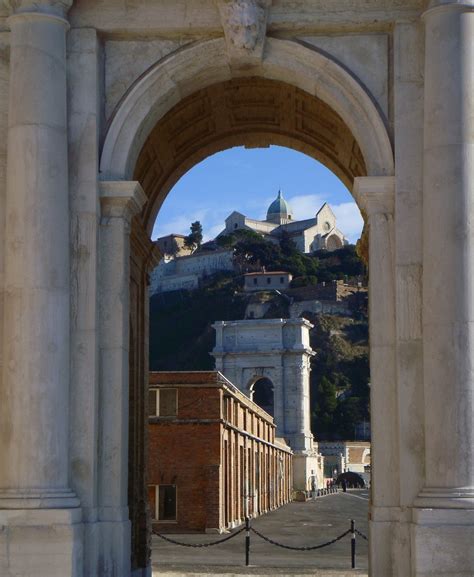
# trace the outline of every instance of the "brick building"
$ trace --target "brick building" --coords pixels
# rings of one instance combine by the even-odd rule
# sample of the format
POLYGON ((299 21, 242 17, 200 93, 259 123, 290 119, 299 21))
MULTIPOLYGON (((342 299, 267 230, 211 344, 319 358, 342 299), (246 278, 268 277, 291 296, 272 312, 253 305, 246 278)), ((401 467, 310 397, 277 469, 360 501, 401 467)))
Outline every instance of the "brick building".
POLYGON ((160 530, 221 531, 241 524, 247 515, 256 516, 277 508, 290 501, 292 490, 292 452, 283 440, 275 439, 275 427, 272 417, 245 396, 219 372, 150 372, 148 477, 150 507, 154 526, 160 530))

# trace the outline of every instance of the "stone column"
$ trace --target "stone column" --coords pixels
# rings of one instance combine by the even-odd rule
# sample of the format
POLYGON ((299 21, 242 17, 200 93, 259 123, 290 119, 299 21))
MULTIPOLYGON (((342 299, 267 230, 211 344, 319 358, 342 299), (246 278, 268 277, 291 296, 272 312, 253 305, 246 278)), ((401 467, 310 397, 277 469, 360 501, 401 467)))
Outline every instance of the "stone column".
POLYGON ((98 284, 99 255, 98 244, 100 211, 97 176, 98 172, 100 103, 97 95, 100 91, 100 45, 96 31, 88 28, 72 29, 68 35, 68 103, 69 183, 71 244, 71 358, 70 407, 70 466, 72 487, 81 501, 84 527, 84 573, 89 577, 98 577, 98 454, 97 447, 100 422, 98 404, 99 372, 98 284))
POLYGON ((276 433, 276 437, 284 437, 285 427, 285 416, 284 405, 285 395, 283 373, 283 368, 281 364, 272 369, 270 377, 274 388, 274 422, 277 428, 276 433))
POLYGON ((398 520, 399 508, 398 402, 397 395, 395 308, 394 225, 393 218, 395 177, 361 177, 354 180, 354 196, 367 217, 369 229, 369 311, 370 333, 371 411, 372 446, 371 452, 372 468, 370 523, 371 536, 370 549, 370 568, 373 575, 392 575, 392 560, 393 524, 398 520))
POLYGON ((417 574, 430 575, 449 574, 472 575, 474 571, 472 544, 474 540, 474 318, 474 82, 474 0, 433 0, 424 15, 425 29, 425 87, 423 209, 424 224, 423 263, 423 336, 425 419, 425 485, 417 501, 415 543, 417 559, 417 574))
POLYGON ((424 32, 420 21, 397 23, 394 30, 393 46, 394 76, 393 94, 394 102, 394 146, 396 173, 395 224, 396 267, 397 380, 398 398, 400 474, 400 506, 402 512, 394 540, 393 559, 393 577, 404 577, 411 574, 411 505, 423 486, 424 476, 424 420, 422 314, 422 240, 423 122, 423 100, 424 32))
POLYGON ((66 35, 68 24, 65 17, 72 1, 17 1, 8 2, 13 13, 8 20, 11 33, 9 114, 5 245, 5 272, 4 361, 0 413, 0 525, 7 526, 1 537, 6 539, 7 575, 67 576, 82 574, 82 561, 79 502, 70 488, 69 475, 69 389, 70 309, 67 109, 66 104, 66 35))
POLYGON ((5 262, 4 379, 1 412, 0 454, 9 467, 0 467, 0 508, 41 508, 78 506, 77 501, 68 486, 68 410, 69 378, 69 236, 65 41, 68 25, 63 15, 68 7, 66 2, 58 3, 54 10, 47 2, 15 2, 15 10, 9 21, 11 32, 11 70, 8 145, 5 262))
POLYGON ((100 375, 99 398, 101 429, 99 444, 99 519, 101 523, 102 546, 99 555, 99 563, 102 568, 101 577, 130 575, 131 541, 128 502, 129 365, 130 267, 130 230, 132 216, 140 211, 146 200, 146 196, 138 182, 100 182, 101 215, 100 236, 101 278, 100 295, 100 375))

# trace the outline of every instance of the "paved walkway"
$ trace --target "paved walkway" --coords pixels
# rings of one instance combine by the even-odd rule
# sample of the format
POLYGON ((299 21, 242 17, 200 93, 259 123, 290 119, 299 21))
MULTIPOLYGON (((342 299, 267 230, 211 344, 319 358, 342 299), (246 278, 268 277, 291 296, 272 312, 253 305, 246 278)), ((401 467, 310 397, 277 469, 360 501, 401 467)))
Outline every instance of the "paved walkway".
MULTIPOLYGON (((313 551, 301 552, 284 549, 271 545, 252 533, 251 537, 250 568, 245 568, 245 532, 221 545, 199 549, 176 546, 163 541, 157 536, 153 536, 153 576, 174 577, 181 575, 202 577, 207 574, 232 576, 243 575, 308 575, 330 577, 342 577, 348 575, 367 575, 368 560, 367 555, 367 542, 359 537, 357 541, 357 571, 350 570, 350 535, 328 547, 313 551)), ((329 541, 350 528, 350 518, 355 519, 357 528, 364 534, 368 535, 368 491, 355 491, 330 495, 304 503, 291 503, 280 509, 252 521, 252 525, 263 534, 283 544, 300 547, 312 546, 329 541)), ((223 535, 186 534, 169 536, 185 543, 207 543, 227 536, 223 535)))

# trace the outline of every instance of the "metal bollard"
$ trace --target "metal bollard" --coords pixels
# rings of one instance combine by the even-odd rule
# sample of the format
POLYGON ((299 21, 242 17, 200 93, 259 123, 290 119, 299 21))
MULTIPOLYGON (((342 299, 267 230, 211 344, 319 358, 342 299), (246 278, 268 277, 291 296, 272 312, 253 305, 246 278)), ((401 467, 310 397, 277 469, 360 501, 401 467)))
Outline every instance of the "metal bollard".
POLYGON ((250 519, 251 518, 247 517, 245 523, 246 521, 246 533, 245 546, 245 550, 246 566, 249 566, 250 548, 250 519))
POLYGON ((355 525, 355 521, 351 519, 351 566, 353 570, 356 566, 356 542, 355 525))

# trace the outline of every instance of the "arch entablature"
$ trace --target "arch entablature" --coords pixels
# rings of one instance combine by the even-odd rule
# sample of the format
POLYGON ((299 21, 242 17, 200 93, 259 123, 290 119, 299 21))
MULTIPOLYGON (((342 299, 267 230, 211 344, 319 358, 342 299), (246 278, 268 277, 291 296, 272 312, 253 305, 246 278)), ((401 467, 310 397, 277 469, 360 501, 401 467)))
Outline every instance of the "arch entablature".
POLYGON ((335 62, 317 51, 291 41, 268 38, 263 63, 250 71, 246 77, 233 78, 223 39, 215 39, 190 45, 160 61, 132 86, 115 112, 104 143, 101 161, 102 180, 140 180, 150 200, 143 212, 144 224, 150 231, 158 207, 176 180, 194 164, 210 154, 238 144, 247 146, 286 145, 306 153, 323 162, 351 187, 354 178, 364 175, 393 175, 393 152, 384 122, 367 92, 353 77, 335 62), (158 174, 160 164, 167 164, 162 174, 158 174), (168 155, 175 154, 171 162, 168 155))

